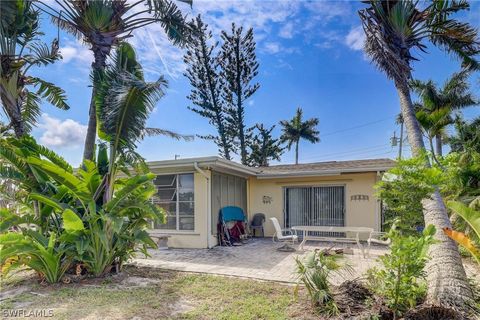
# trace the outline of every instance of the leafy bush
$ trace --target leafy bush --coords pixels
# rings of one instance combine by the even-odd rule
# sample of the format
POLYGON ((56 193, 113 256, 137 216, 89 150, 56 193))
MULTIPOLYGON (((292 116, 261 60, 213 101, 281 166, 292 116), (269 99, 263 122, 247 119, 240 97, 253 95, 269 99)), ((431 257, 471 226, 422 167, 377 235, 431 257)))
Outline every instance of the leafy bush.
POLYGON ((55 233, 51 233, 49 238, 46 237, 34 230, 24 230, 23 234, 21 233, 11 232, 0 235, 0 241, 1 245, 0 252, 0 265, 2 265, 2 272, 5 273, 21 266, 25 265, 36 271, 42 280, 44 279, 51 284, 60 281, 63 275, 70 265, 71 260, 68 259, 65 254, 67 250, 66 246, 58 241, 55 233))
POLYGON ((423 232, 422 236, 406 236, 402 235, 394 228, 390 229, 389 236, 392 241, 391 246, 391 252, 379 258, 382 264, 382 268, 374 268, 369 270, 367 274, 371 289, 384 298, 388 306, 398 315, 411 308, 416 306, 418 301, 422 299, 426 293, 426 287, 422 280, 425 276, 424 268, 428 258, 427 251, 429 247, 434 241, 435 228, 430 224, 423 232))
MULTIPOLYGON (((153 220, 159 222, 163 221, 163 211, 149 201, 156 191, 152 181, 156 175, 149 173, 131 175, 127 169, 121 178, 115 177, 111 184, 112 196, 105 201, 107 172, 93 162, 85 160, 83 167, 74 172, 71 167, 62 165, 39 155, 31 154, 20 163, 27 168, 26 172, 35 173, 30 179, 41 187, 30 189, 24 204, 30 207, 30 212, 22 215, 5 210, 1 211, 0 231, 2 239, 0 247, 1 254, 0 264, 7 264, 9 268, 2 268, 7 272, 17 266, 25 265, 35 270, 50 283, 59 281, 72 262, 83 264, 89 273, 99 276, 109 272, 112 267, 120 268, 122 264, 138 251, 147 254, 146 248, 157 246, 145 230, 153 220)), ((16 147, 11 148, 16 153, 21 146, 22 141, 15 140, 16 147)), ((99 159, 97 163, 105 163, 105 159, 99 159)))
POLYGON ((339 314, 339 310, 337 305, 334 300, 331 290, 331 284, 328 279, 329 275, 332 273, 340 273, 344 270, 349 271, 349 266, 340 264, 339 261, 342 257, 336 254, 331 255, 319 250, 315 250, 307 255, 304 261, 300 260, 297 256, 296 260, 298 279, 304 284, 311 299, 312 305, 322 312, 330 316, 339 314))
POLYGON ((16 211, 14 216, 3 212, 1 222, 4 241, 0 245, 2 269, 9 271, 14 266, 25 264, 45 275, 49 282, 58 282, 70 262, 82 264, 92 275, 99 276, 105 274, 113 267, 120 268, 122 264, 138 251, 146 253, 147 247, 157 247, 145 230, 152 221, 162 222, 164 218, 163 211, 151 203, 150 199, 156 191, 153 181, 155 175, 149 172, 143 158, 135 151, 137 143, 146 135, 166 134, 175 136, 174 133, 156 128, 146 128, 147 120, 156 103, 163 95, 166 82, 162 77, 154 83, 145 82, 142 68, 131 45, 121 42, 116 47, 116 51, 109 64, 95 79, 96 94, 95 99, 98 122, 98 136, 103 141, 98 147, 97 162, 86 160, 77 171, 70 164, 50 150, 37 144, 32 137, 25 136, 19 139, 9 138, 0 138, 0 181, 15 185, 19 195, 15 199, 16 211), (26 207, 25 212, 18 213, 20 207, 26 207))
POLYGON ((471 239, 480 239, 480 210, 475 210, 480 204, 480 197, 478 197, 468 206, 460 202, 452 201, 448 202, 448 207, 460 217, 467 225, 466 229, 467 234, 446 228, 443 230, 445 234, 455 241, 468 251, 476 261, 480 264, 480 247, 471 239))
POLYGON ((383 229, 389 230, 395 221, 398 230, 405 234, 409 234, 413 235, 417 233, 417 227, 424 226, 422 200, 428 197, 434 190, 434 186, 442 183, 442 170, 436 167, 430 167, 426 166, 423 156, 406 160, 400 160, 395 167, 386 172, 382 181, 378 182, 376 186, 378 196, 382 201, 384 205, 384 222, 383 229))

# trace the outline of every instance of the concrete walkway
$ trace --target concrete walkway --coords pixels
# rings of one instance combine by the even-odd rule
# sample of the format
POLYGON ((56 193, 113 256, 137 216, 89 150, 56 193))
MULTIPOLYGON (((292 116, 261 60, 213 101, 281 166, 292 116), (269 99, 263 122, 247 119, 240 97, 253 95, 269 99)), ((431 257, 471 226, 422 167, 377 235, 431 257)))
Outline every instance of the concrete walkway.
POLYGON ((303 251, 289 252, 282 252, 275 250, 284 244, 274 243, 269 239, 250 239, 245 245, 232 247, 215 247, 211 249, 183 249, 153 250, 149 251, 152 257, 145 259, 135 259, 131 264, 180 271, 216 274, 292 283, 297 282, 294 273, 296 267, 295 262, 296 257, 303 258, 307 252, 317 249, 330 248, 333 244, 335 248, 353 248, 354 255, 344 255, 345 261, 354 269, 352 274, 337 275, 332 278, 332 282, 338 284, 346 280, 362 276, 368 269, 377 264, 376 259, 387 252, 387 248, 382 246, 372 246, 369 258, 364 258, 355 244, 319 242, 315 241, 307 242, 303 251))

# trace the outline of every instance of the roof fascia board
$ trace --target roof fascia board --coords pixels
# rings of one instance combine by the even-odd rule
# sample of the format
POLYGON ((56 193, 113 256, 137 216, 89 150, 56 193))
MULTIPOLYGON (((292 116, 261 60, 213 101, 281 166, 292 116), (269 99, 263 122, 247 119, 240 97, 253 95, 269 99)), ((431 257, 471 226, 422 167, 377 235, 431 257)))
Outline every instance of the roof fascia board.
POLYGON ((324 176, 331 176, 340 175, 344 173, 355 173, 380 172, 389 170, 391 167, 382 167, 380 168, 350 169, 326 171, 307 171, 299 173, 299 172, 270 174, 263 174, 261 173, 257 175, 257 179, 269 179, 287 177, 301 177, 324 176))

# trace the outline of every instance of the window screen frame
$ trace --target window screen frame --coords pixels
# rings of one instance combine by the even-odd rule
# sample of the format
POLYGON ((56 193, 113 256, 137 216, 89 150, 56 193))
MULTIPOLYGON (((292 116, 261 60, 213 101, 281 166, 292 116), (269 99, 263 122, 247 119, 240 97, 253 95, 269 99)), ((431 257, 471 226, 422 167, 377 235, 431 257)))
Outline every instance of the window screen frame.
MULTIPOLYGON (((161 228, 155 227, 155 225, 152 221, 152 230, 155 230, 167 232, 174 232, 191 233, 195 232, 196 225, 195 220, 195 205, 196 201, 195 194, 195 172, 189 171, 190 172, 185 172, 165 173, 157 174, 157 177, 162 176, 174 176, 175 183, 170 186, 176 188, 174 193, 176 200, 170 202, 175 204, 175 229, 161 228), (193 222, 193 229, 180 229, 180 203, 193 203, 193 212, 192 216, 193 222), (180 176, 189 174, 192 178, 193 183, 192 190, 193 195, 192 200, 180 200, 180 189, 179 185, 180 181, 180 176)), ((161 185, 157 184, 155 178, 154 183, 158 194, 158 187, 167 187, 171 185, 161 185)), ((154 201, 156 196, 152 197, 152 202, 157 205, 163 201, 154 201)), ((168 203, 167 201, 162 203, 168 203)))

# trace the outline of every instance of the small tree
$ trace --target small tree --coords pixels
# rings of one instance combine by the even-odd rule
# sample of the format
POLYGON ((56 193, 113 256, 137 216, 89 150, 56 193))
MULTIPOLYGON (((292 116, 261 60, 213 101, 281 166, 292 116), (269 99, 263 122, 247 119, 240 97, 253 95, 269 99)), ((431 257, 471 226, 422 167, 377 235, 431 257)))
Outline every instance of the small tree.
POLYGON ((430 167, 426 165, 422 157, 404 160, 400 160, 395 167, 386 172, 382 180, 376 184, 377 193, 384 205, 384 222, 383 227, 388 230, 395 221, 397 229, 402 233, 409 235, 417 233, 417 227, 422 227, 424 224, 422 200, 432 193, 435 185, 442 182, 443 171, 436 167, 430 167))
POLYGON ((388 235, 392 242, 390 247, 391 252, 379 258, 383 266, 379 269, 375 268, 368 271, 369 278, 372 289, 385 298, 387 304, 394 312, 394 319, 395 319, 409 309, 415 307, 420 299, 423 299, 426 293, 426 286, 424 281, 426 274, 424 268, 428 258, 427 252, 430 245, 435 242, 433 236, 437 230, 430 224, 423 232, 422 236, 404 236, 393 228, 388 235))
POLYGON ((272 132, 275 127, 275 125, 269 128, 265 128, 263 124, 258 124, 252 129, 256 129, 258 132, 253 135, 252 141, 249 146, 250 150, 249 159, 249 165, 254 166, 268 166, 270 160, 280 160, 280 157, 285 149, 281 145, 279 139, 272 138, 272 132))
POLYGON ((221 67, 220 76, 222 83, 223 93, 222 95, 226 105, 227 120, 232 131, 236 137, 235 141, 240 152, 241 161, 244 165, 248 163, 248 156, 247 149, 250 137, 245 123, 245 108, 247 100, 259 89, 259 83, 252 83, 258 72, 259 65, 256 58, 255 49, 256 46, 252 27, 244 33, 243 28, 232 24, 231 35, 222 30, 221 37, 223 41, 219 56, 219 62, 221 67))
POLYGON ((188 50, 184 57, 184 61, 188 66, 184 75, 188 78, 192 87, 190 94, 187 98, 197 107, 189 107, 189 109, 206 118, 217 129, 217 135, 201 136, 203 138, 215 141, 219 149, 220 154, 227 160, 231 160, 231 153, 233 150, 233 145, 231 133, 227 127, 225 109, 225 104, 222 98, 223 86, 223 82, 219 78, 219 62, 214 52, 219 42, 211 44, 212 38, 212 33, 208 29, 208 25, 204 24, 199 14, 197 18, 192 21, 192 25, 195 31, 193 39, 188 46, 188 50))
POLYGON ((300 108, 298 108, 294 117, 290 120, 284 120, 280 121, 282 128, 283 133, 280 139, 282 143, 286 143, 289 151, 294 143, 295 145, 295 164, 298 164, 299 143, 302 138, 312 143, 316 143, 320 141, 319 132, 316 128, 319 122, 318 118, 313 118, 303 121, 303 110, 300 108))

